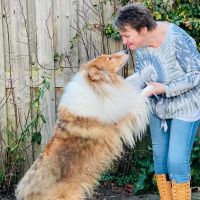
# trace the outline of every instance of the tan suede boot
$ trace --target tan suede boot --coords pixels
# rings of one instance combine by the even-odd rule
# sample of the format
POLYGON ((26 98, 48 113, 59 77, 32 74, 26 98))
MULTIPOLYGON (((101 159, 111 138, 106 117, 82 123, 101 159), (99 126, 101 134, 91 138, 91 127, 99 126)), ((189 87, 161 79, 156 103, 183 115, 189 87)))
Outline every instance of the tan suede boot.
POLYGON ((158 175, 155 175, 156 180, 158 189, 160 196, 160 200, 173 200, 172 195, 171 181, 167 181, 166 178, 166 174, 162 174, 158 175))
POLYGON ((173 200, 191 200, 191 195, 190 182, 184 183, 178 183, 172 182, 172 188, 173 200))

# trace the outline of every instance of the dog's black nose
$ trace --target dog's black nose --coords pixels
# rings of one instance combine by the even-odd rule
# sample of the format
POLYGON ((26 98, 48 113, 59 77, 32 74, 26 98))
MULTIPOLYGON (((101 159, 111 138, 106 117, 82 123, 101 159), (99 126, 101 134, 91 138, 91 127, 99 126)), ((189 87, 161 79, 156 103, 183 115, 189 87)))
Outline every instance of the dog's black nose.
POLYGON ((123 50, 118 53, 127 54, 128 54, 128 50, 123 50))
POLYGON ((125 54, 128 54, 128 50, 123 50, 125 54))

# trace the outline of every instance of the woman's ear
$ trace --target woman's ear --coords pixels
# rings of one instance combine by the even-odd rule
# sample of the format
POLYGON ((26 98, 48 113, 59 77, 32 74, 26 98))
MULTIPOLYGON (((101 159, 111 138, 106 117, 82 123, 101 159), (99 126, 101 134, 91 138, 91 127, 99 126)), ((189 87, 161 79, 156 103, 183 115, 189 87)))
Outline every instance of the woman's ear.
POLYGON ((147 27, 142 27, 139 31, 140 34, 144 35, 148 32, 147 27))

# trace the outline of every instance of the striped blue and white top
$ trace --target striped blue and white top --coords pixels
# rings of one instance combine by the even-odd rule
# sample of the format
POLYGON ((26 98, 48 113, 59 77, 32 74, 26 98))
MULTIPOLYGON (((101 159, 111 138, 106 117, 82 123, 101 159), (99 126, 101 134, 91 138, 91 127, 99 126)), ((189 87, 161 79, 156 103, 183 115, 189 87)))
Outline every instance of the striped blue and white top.
POLYGON ((133 75, 136 82, 140 88, 144 88, 146 82, 151 82, 151 81, 163 83, 166 87, 166 94, 160 95, 157 97, 154 96, 149 98, 152 112, 162 119, 167 119, 174 118, 185 119, 189 121, 193 120, 195 121, 200 118, 200 54, 197 49, 196 44, 193 38, 188 35, 184 30, 174 24, 170 23, 168 29, 166 33, 163 41, 159 48, 154 48, 146 46, 136 50, 136 64, 135 73, 133 75))

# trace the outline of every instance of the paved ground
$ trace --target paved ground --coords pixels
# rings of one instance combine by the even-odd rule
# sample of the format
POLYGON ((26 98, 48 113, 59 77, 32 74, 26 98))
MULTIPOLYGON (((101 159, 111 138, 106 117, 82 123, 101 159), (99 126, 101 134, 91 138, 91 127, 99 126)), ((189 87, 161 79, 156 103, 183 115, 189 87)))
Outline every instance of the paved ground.
MULTIPOLYGON (((125 196, 117 195, 117 196, 115 195, 107 197, 96 198, 92 198, 92 200, 97 200, 95 199, 102 200, 160 200, 159 196, 158 195, 150 194, 145 194, 147 195, 131 196, 125 196)), ((193 193, 192 196, 192 200, 200 200, 200 193, 193 193)))
MULTIPOLYGON (((87 200, 158 200, 160 199, 157 191, 157 194, 156 192, 147 194, 139 195, 136 196, 132 194, 132 190, 125 190, 119 187, 114 186, 116 185, 110 185, 113 187, 109 187, 102 185, 101 184, 95 192, 92 198, 88 198, 87 200)), ((194 192, 192 194, 192 200, 200 200, 200 189, 199 187, 196 187, 192 188, 194 192)))
MULTIPOLYGON (((160 199, 158 193, 153 193, 140 195, 136 196, 131 194, 131 192, 129 193, 126 192, 128 191, 125 191, 117 187, 113 187, 112 189, 107 189, 109 188, 103 187, 101 186, 94 194, 92 198, 88 198, 87 200, 158 200, 160 199)), ((192 200, 200 200, 200 192, 193 192, 192 195, 192 200)), ((200 190, 196 190, 194 191, 198 191, 200 190)))
MULTIPOLYGON (((142 196, 133 197, 129 197, 123 200, 159 200, 159 196, 157 195, 144 195, 146 196, 142 195, 144 196, 140 195, 142 196)), ((192 196, 192 200, 200 200, 200 193, 193 193, 192 196)), ((116 200, 118 200, 117 198, 116 200)))

